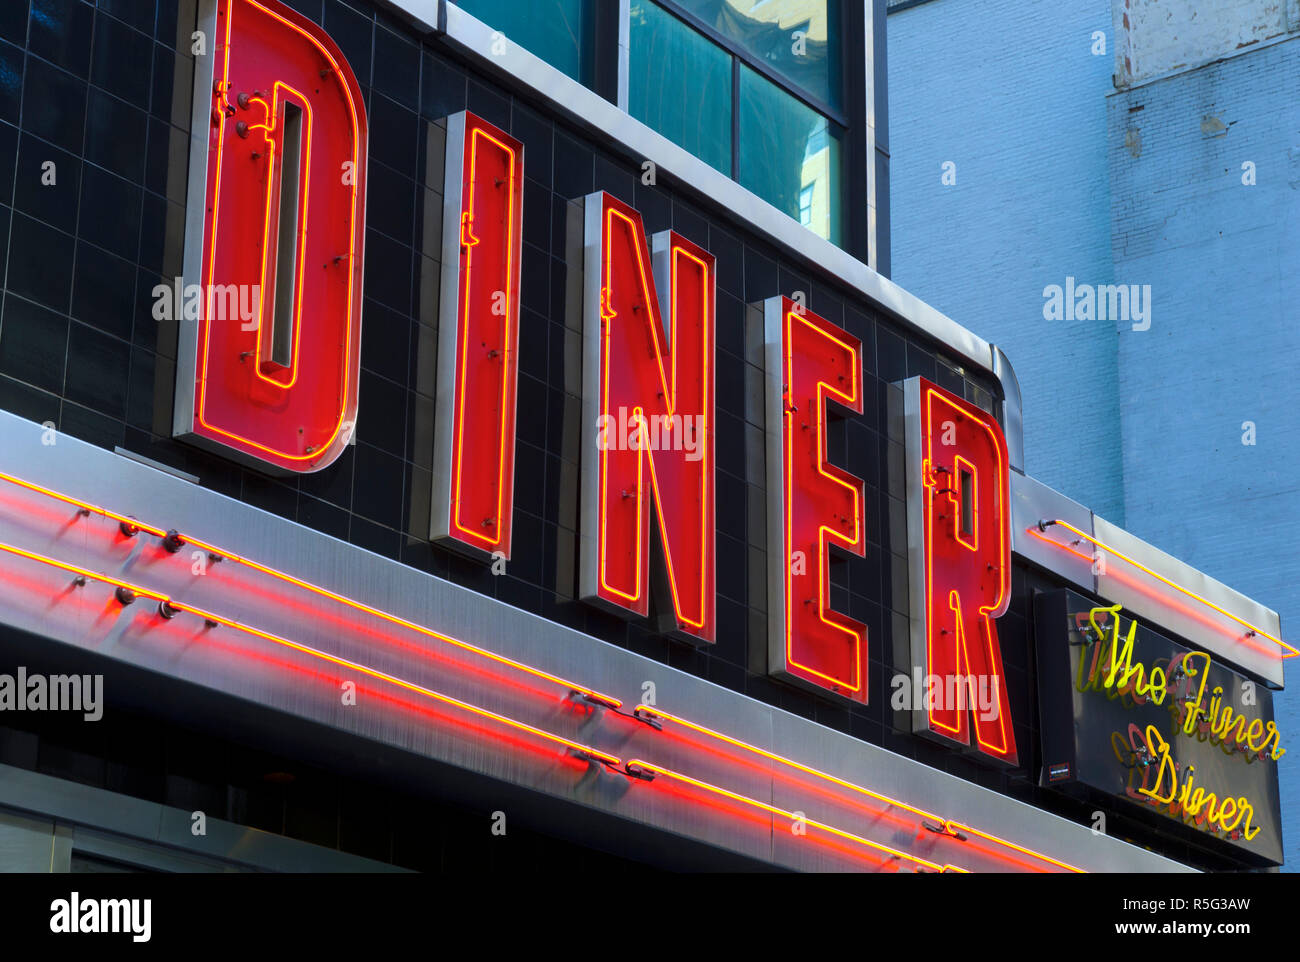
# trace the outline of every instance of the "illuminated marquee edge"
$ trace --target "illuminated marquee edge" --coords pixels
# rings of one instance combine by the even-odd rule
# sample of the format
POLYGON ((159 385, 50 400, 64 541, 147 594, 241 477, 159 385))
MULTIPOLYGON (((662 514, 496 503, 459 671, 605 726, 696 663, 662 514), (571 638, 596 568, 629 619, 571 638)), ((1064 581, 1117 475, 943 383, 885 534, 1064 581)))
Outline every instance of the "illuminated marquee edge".
MULTIPOLYGON (((699 721, 692 726, 713 740, 721 737, 698 723, 730 730, 725 743, 859 795, 878 796, 859 787, 877 783, 895 798, 929 799, 941 788, 957 820, 943 824, 968 835, 972 823, 987 829, 973 834, 1023 855, 1054 853, 1089 871, 1185 871, 1179 863, 1112 838, 1097 838, 1081 826, 759 701, 428 574, 379 557, 217 493, 63 435, 57 446, 39 447, 41 425, 0 410, 0 470, 17 472, 31 484, 62 491, 61 500, 89 497, 118 511, 106 515, 116 523, 135 511, 143 518, 186 520, 197 527, 195 534, 224 539, 231 547, 271 565, 291 565, 301 577, 322 578, 354 599, 386 604, 374 594, 381 585, 389 602, 399 598, 403 615, 423 623, 447 622, 445 629, 480 637, 505 658, 542 664, 562 673, 577 667, 603 689, 639 693, 642 679, 655 680, 661 691, 672 690, 675 708, 699 721), (791 761, 796 757, 812 762, 833 758, 836 777, 791 761), (41 456, 14 459, 34 446, 41 456)), ((147 647, 118 646, 109 656, 244 698, 249 694, 244 680, 232 685, 194 670, 187 659, 159 661, 147 647)), ((633 740, 660 736, 622 713, 623 722, 589 743, 625 758, 640 757, 626 741, 630 730, 633 740)), ((317 720, 317 705, 337 706, 337 695, 311 687, 297 691, 290 703, 273 697, 262 705, 317 720)), ((622 813, 651 828, 696 834, 654 803, 622 813)), ((551 795, 558 790, 549 774, 537 780, 515 769, 490 767, 484 774, 551 795)), ((420 749, 427 757, 479 769, 483 756, 439 742, 420 749)), ((778 851, 763 850, 763 860, 791 868, 817 869, 818 856, 784 846, 778 851)), ((564 796, 600 813, 619 814, 621 805, 601 792, 575 798, 566 787, 564 796)), ((242 623, 255 599, 234 594, 227 617, 242 623)), ((80 648, 88 647, 84 634, 59 631, 44 636, 80 648)), ((410 749, 410 745, 362 725, 357 734, 410 749)), ((319 719, 352 730, 349 711, 336 718, 333 709, 319 719)), ((190 577, 188 562, 166 569, 190 577)), ((163 531, 141 520, 142 529, 158 537, 163 531)), ((95 559, 78 555, 77 562, 93 567, 95 559)), ((84 501, 91 514, 106 513, 84 501)), ((82 502, 70 501, 73 516, 82 502)))

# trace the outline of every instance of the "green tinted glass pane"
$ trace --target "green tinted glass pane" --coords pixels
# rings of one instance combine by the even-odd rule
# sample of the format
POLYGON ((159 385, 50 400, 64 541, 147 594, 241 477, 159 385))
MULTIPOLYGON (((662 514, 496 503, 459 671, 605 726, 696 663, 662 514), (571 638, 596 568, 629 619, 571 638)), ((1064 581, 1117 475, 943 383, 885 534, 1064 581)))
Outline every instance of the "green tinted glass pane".
POLYGON ((590 86, 594 33, 592 29, 594 4, 603 0, 455 0, 456 5, 576 80, 590 86))
POLYGON ((842 108, 841 27, 840 0, 670 0, 675 4, 738 45, 751 56, 834 109, 842 108))
POLYGON ((829 121, 751 69, 740 68, 738 165, 740 184, 837 245, 841 242, 841 138, 829 121))
POLYGON ((731 56, 678 19, 648 0, 631 0, 630 11, 629 114, 729 176, 731 172, 731 56))

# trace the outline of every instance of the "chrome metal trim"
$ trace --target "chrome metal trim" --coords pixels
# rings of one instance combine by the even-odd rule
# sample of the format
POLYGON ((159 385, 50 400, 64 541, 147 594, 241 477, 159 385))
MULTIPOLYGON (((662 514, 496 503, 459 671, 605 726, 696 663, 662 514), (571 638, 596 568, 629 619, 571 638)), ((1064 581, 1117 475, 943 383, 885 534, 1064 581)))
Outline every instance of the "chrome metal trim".
POLYGON ((865 42, 864 73, 865 120, 866 118, 864 168, 867 179, 868 230, 867 266, 874 271, 878 270, 877 203, 876 150, 877 141, 876 134, 874 38, 874 0, 862 0, 865 42))
POLYGON ((617 106, 624 111, 628 111, 630 100, 630 0, 619 0, 619 22, 617 84, 617 106))
MULTIPOLYGON (((1175 606, 1161 605, 1131 586, 1131 579, 1117 577, 1113 569, 1124 561, 1115 561, 1100 567, 1096 580, 1098 593, 1110 600, 1123 604, 1126 609, 1150 617, 1165 630, 1179 634, 1199 644, 1213 655, 1262 678, 1270 685, 1280 688, 1284 685, 1284 661, 1260 650, 1244 639, 1233 642, 1222 633, 1206 627, 1197 617, 1180 615, 1175 606)), ((1135 560, 1176 584, 1276 637, 1281 637, 1280 619, 1277 613, 1094 514, 1093 523, 1096 539, 1135 560)))
POLYGON ((769 674, 788 679, 785 639, 786 608, 785 573, 789 549, 785 541, 784 510, 785 495, 783 417, 785 394, 782 351, 783 297, 778 295, 763 300, 763 377, 765 389, 765 422, 767 542, 767 669, 769 674))
MULTIPOLYGON (((1061 519, 1089 534, 1093 535, 1093 516, 1090 510, 1032 477, 1013 471, 1010 477, 1011 499, 1011 545, 1014 554, 1090 592, 1097 591, 1092 562, 1080 558, 1037 537, 1037 523, 1042 520, 1061 519)), ((1090 546, 1085 553, 1091 554, 1090 546)))
MULTIPOLYGON (((207 216, 206 208, 208 156, 212 131, 213 84, 216 77, 217 12, 220 0, 198 0, 197 30, 211 40, 207 55, 194 57, 194 75, 189 133, 188 173, 181 286, 203 283, 203 254, 207 216)), ((183 311, 173 306, 177 327, 177 350, 172 435, 179 439, 198 441, 192 433, 195 415, 194 405, 199 322, 187 320, 183 311)), ((174 282, 169 278, 163 278, 163 282, 174 282)))
POLYGON ((1007 355, 996 345, 990 345, 992 371, 1002 387, 1002 426, 1008 449, 1009 465, 1013 473, 1024 473, 1024 439, 1021 392, 1017 376, 1007 355))
MULTIPOLYGON (((928 612, 925 575, 926 545, 924 533, 924 500, 927 489, 920 471, 924 456, 922 414, 919 377, 912 377, 902 381, 903 403, 904 466, 906 497, 907 560, 909 629, 906 648, 908 661, 904 664, 894 664, 895 669, 905 668, 910 677, 919 665, 924 676, 928 662, 928 612)), ((913 734, 934 739, 957 750, 970 747, 931 731, 927 710, 913 698, 914 706, 906 713, 913 734)))
POLYGON ((467 112, 461 111, 447 117, 445 144, 441 252, 435 395, 435 425, 433 443, 432 481, 429 538, 435 541, 456 541, 450 537, 451 485, 456 363, 458 354, 457 319, 459 315, 459 278, 464 146, 467 112))
POLYGON ((601 313, 601 258, 603 227, 603 192, 597 191, 583 197, 582 360, 582 405, 579 478, 579 560, 578 587, 579 597, 595 603, 599 592, 599 499, 599 454, 595 431, 600 417, 600 374, 602 322, 601 313))
MULTIPOLYGON (((694 721, 908 802, 926 805, 988 831, 1094 871, 1181 871, 1177 863, 937 770, 580 632, 130 461, 70 437, 43 447, 41 425, 0 412, 0 470, 120 512, 171 526, 334 591, 635 704, 653 681, 659 704, 694 721)), ((101 618, 102 602, 89 598, 64 605, 3 606, 0 619, 37 636, 269 708, 488 778, 576 806, 576 810, 611 816, 786 868, 809 870, 827 867, 831 853, 805 844, 791 846, 789 828, 776 816, 762 825, 727 819, 705 806, 690 806, 597 767, 582 774, 554 752, 511 750, 409 712, 343 707, 333 684, 312 685, 265 667, 265 643, 220 628, 220 646, 163 643, 143 610, 101 618)), ((650 727, 599 712, 587 717, 567 709, 559 693, 554 704, 539 702, 549 728, 571 733, 593 748, 674 766, 791 811, 821 811, 825 786, 798 788, 763 765, 743 767, 683 748, 684 739, 664 739, 650 727)), ((419 645, 378 652, 371 637, 343 638, 330 622, 305 622, 295 610, 268 604, 259 592, 225 591, 221 578, 194 578, 185 555, 174 565, 141 563, 143 543, 126 557, 110 538, 78 539, 79 558, 130 576, 181 579, 197 597, 219 597, 224 613, 275 629, 289 623, 301 641, 347 655, 346 645, 368 645, 366 656, 411 679, 443 679, 445 669, 419 645)), ((848 816, 842 827, 888 843, 897 828, 863 811, 848 816)), ((475 671, 462 680, 468 698, 516 697, 475 671)), ((5 531, 28 530, 57 541, 62 530, 4 517, 5 531)), ((66 592, 67 577, 56 571, 35 580, 66 592)), ((973 851, 971 867, 990 867, 973 851)), ((91 516, 76 523, 110 525, 91 516)))

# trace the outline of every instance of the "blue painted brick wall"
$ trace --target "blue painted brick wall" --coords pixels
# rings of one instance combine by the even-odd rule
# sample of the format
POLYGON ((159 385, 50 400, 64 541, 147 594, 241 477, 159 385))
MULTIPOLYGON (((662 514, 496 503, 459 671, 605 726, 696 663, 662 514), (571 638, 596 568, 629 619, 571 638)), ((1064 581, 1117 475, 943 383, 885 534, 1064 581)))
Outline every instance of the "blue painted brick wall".
MULTIPOLYGON (((1300 620, 1300 383, 1295 369, 1300 350, 1300 122, 1300 38, 1294 38, 1111 96, 1107 105, 1113 251, 1116 274, 1153 284, 1153 322, 1149 332, 1119 332, 1120 401, 1126 525, 1134 533, 1280 612, 1284 636, 1295 642, 1300 620), (1139 157, 1123 147, 1131 127, 1143 144, 1139 157), (1256 164, 1256 186, 1242 185, 1242 163, 1256 164), (1256 423, 1257 444, 1242 445, 1244 421, 1256 423)), ((1281 759, 1284 828, 1289 860, 1300 856, 1300 774, 1292 753, 1281 759)), ((1294 674, 1276 706, 1285 744, 1300 737, 1300 679, 1294 674)))
MULTIPOLYGON (((1024 393, 1027 469, 1034 475, 1161 548, 1281 612, 1284 638, 1300 637, 1300 515, 1293 506, 1300 489, 1300 323, 1300 98, 1300 38, 1273 44, 1123 92, 1114 91, 1110 4, 1104 0, 971 3, 939 0, 889 16, 893 278, 1008 352, 1024 393), (1069 274, 1084 282, 1152 285, 1152 328, 1135 333, 1128 323, 1043 321, 1042 288, 1069 274), (950 159, 957 164, 957 186, 941 185, 941 164, 950 159), (1107 32, 1107 56, 1091 56, 1092 31, 1107 32), (1241 163, 1256 163, 1257 185, 1243 187, 1241 163), (1256 424, 1257 445, 1241 444, 1243 421, 1256 424)), ((1300 774, 1289 753, 1280 763, 1287 862, 1300 859, 1300 774)), ((1300 737, 1300 689, 1275 702, 1284 740, 1300 737)))
POLYGON ((939 0, 888 16, 893 280, 1004 349, 1016 370, 1023 391, 1027 471, 1120 524, 1124 523, 1119 451, 1115 333, 1111 324, 1043 320, 1043 288, 1073 275, 1080 283, 1111 283, 1110 231, 1105 132, 1106 95, 1111 89, 1110 0, 939 0), (1107 54, 1093 56, 1091 35, 1096 29, 1107 32, 1107 54), (943 162, 956 163, 956 186, 941 184, 943 162))

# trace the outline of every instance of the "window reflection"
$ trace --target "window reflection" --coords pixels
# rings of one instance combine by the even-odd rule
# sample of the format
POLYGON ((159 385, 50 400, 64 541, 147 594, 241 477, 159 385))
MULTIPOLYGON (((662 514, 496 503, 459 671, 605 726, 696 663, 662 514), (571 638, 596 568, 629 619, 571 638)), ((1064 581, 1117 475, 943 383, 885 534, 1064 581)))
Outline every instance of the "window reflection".
POLYGON ((671 0, 675 4, 738 45, 753 57, 818 99, 838 110, 842 105, 840 57, 840 0, 671 0))
POLYGON ((731 56, 689 26, 648 0, 631 0, 630 11, 629 114, 729 176, 731 172, 731 56))
POLYGON ((742 66, 740 78, 739 116, 740 140, 738 147, 739 181, 744 186, 823 237, 839 244, 841 239, 840 210, 840 173, 841 151, 840 136, 823 117, 751 69, 742 66))
POLYGON ((594 4, 604 0, 456 0, 457 5, 471 15, 504 34, 510 40, 587 86, 592 84, 592 50, 594 43, 594 4))

